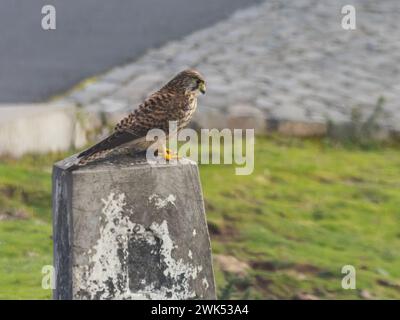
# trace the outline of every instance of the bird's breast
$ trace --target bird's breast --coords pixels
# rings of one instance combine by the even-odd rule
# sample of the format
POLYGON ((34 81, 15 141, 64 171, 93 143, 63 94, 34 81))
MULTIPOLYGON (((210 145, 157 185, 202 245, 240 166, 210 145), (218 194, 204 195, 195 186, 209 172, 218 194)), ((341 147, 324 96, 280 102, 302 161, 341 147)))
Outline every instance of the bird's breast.
POLYGON ((194 100, 189 102, 185 107, 183 113, 182 111, 182 116, 180 120, 181 120, 186 123, 184 124, 186 125, 187 123, 192 117, 197 107, 197 101, 196 99, 194 100))

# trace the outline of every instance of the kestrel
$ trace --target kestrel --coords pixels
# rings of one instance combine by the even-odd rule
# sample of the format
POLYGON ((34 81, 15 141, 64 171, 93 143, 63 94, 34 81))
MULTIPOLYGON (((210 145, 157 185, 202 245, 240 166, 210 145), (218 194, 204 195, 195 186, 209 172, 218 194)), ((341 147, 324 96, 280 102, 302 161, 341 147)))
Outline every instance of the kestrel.
MULTIPOLYGON (((197 96, 206 92, 206 87, 204 78, 200 73, 192 69, 188 69, 181 72, 159 90, 151 95, 135 110, 117 124, 112 134, 97 144, 78 155, 78 165, 84 165, 92 161, 104 158, 112 152, 121 148, 130 148, 134 153, 144 151, 154 143, 154 141, 146 141, 147 132, 153 129, 161 129, 167 134, 169 130, 169 121, 176 121, 178 131, 184 128, 190 121, 197 107, 197 96)), ((165 141, 160 141, 157 148, 158 154, 169 160, 173 158, 172 153, 166 148, 165 141)))

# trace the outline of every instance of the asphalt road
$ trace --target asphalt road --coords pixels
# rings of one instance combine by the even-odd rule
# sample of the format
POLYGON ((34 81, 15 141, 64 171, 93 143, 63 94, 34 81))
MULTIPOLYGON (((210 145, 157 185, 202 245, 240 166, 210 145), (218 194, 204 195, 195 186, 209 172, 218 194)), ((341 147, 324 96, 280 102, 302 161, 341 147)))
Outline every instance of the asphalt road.
POLYGON ((117 0, 110 1, 88 0, 1 0, 0 5, 0 103, 13 102, 26 102, 39 101, 68 89, 82 79, 133 59, 143 53, 146 49, 159 46, 170 40, 179 38, 195 30, 206 27, 226 17, 239 8, 260 2, 261 0, 117 0), (44 31, 41 26, 42 14, 42 5, 51 4, 56 8, 57 29, 50 31, 44 31))

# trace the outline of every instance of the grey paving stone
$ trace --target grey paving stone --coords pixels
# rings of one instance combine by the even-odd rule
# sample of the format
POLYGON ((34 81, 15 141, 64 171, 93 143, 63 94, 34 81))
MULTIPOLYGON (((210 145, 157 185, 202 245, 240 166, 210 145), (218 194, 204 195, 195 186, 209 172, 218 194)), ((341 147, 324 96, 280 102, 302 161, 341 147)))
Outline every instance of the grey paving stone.
POLYGON ((380 96, 387 96, 390 102, 383 105, 393 115, 382 123, 400 131, 400 122, 393 123, 394 115, 400 114, 400 90, 399 41, 400 25, 398 21, 399 9, 397 0, 384 0, 379 2, 379 7, 374 0, 352 0, 357 12, 357 29, 353 31, 342 30, 340 8, 348 3, 344 0, 332 2, 326 1, 300 0, 288 2, 269 0, 259 5, 239 11, 228 19, 206 29, 197 31, 190 35, 149 52, 135 62, 112 71, 103 79, 121 83, 115 92, 105 84, 73 94, 74 99, 83 105, 92 103, 95 95, 110 95, 112 99, 126 101, 134 108, 143 99, 171 76, 186 67, 197 67, 208 80, 208 94, 199 101, 199 106, 204 105, 223 114, 229 107, 239 104, 249 104, 267 113, 274 120, 316 123, 327 116, 334 121, 346 123, 350 120, 352 107, 364 104, 366 110, 371 109, 380 96), (132 80, 123 82, 130 75, 132 80))

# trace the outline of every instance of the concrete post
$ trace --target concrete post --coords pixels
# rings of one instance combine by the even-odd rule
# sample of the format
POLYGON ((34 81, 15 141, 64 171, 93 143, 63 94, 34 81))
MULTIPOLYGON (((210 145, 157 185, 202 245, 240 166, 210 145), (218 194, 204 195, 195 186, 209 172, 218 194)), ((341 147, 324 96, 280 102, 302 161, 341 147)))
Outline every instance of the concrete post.
POLYGON ((215 287, 211 257, 211 251, 198 172, 197 165, 189 160, 184 159, 181 164, 159 164, 151 166, 145 161, 122 155, 112 159, 83 167, 73 171, 68 169, 69 158, 55 164, 53 170, 53 217, 54 261, 56 277, 55 299, 215 299, 215 287))

